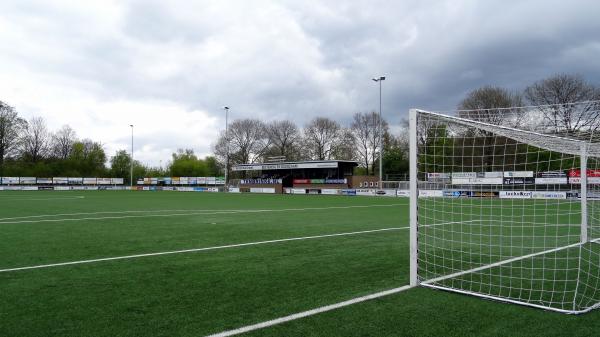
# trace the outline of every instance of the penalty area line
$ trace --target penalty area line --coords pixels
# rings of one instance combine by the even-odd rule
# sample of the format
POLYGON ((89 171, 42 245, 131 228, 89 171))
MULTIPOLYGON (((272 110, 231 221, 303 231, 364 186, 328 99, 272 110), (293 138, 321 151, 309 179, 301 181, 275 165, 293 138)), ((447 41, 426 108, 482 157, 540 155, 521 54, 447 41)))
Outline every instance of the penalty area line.
POLYGON ((130 259, 157 256, 207 251, 214 250, 252 246, 267 244, 323 238, 345 236, 388 231, 407 229, 409 227, 394 227, 390 228, 387 228, 350 232, 300 237, 290 238, 270 240, 227 245, 190 249, 140 254, 84 260, 57 263, 40 265, 0 269, 0 273, 36 269, 73 265, 86 264, 90 263, 110 261, 130 259))
POLYGON ((362 302, 394 294, 413 288, 413 287, 409 285, 404 286, 383 291, 364 296, 341 302, 290 315, 259 323, 231 330, 209 335, 206 337, 225 337, 232 336, 269 327, 291 321, 330 311, 362 302))

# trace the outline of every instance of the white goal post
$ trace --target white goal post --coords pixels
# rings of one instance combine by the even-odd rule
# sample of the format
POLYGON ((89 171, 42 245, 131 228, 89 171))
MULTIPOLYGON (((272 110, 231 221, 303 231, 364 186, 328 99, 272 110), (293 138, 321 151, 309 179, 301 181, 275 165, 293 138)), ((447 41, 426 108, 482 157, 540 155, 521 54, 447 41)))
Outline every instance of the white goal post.
POLYGON ((410 285, 417 285, 566 313, 584 313, 600 306, 600 179, 600 101, 554 105, 456 111, 449 114, 411 109, 409 115, 410 184, 410 285))

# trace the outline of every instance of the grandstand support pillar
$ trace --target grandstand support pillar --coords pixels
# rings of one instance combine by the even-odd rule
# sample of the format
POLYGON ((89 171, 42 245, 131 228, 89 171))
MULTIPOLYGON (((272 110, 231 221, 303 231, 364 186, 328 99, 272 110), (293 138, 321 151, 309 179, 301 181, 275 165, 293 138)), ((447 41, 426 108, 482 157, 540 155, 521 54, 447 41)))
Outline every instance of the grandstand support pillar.
POLYGON ((583 244, 588 242, 588 229, 587 194, 587 181, 588 183, 587 174, 587 143, 583 143, 581 147, 580 169, 581 203, 581 243, 583 244))
POLYGON ((410 227, 409 231, 410 239, 410 286, 418 286, 418 281, 417 271, 418 265, 418 256, 417 233, 418 233, 417 222, 418 188, 417 181, 418 177, 417 170, 418 167, 417 162, 417 110, 412 108, 409 112, 409 160, 410 164, 409 168, 410 184, 409 182, 410 196, 410 208, 409 212, 410 216, 410 227))

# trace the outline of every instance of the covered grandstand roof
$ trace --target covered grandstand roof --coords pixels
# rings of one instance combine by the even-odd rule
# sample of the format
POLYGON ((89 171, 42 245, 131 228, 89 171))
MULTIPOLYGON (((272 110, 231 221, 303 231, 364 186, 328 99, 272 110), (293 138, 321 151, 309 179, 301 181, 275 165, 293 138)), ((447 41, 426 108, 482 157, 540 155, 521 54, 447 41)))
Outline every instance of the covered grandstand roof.
POLYGON ((287 162, 265 163, 259 163, 241 164, 233 166, 232 171, 248 171, 271 170, 279 170, 302 169, 334 168, 340 167, 339 163, 349 164, 353 166, 357 166, 359 162, 346 160, 323 160, 319 161, 291 161, 287 162))

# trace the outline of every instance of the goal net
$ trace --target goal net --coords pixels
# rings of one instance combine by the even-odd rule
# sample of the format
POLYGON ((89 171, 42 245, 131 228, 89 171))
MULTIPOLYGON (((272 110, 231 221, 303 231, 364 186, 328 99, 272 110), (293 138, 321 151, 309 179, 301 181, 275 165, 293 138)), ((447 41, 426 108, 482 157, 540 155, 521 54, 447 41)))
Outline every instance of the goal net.
POLYGON ((459 111, 449 114, 414 110, 410 111, 411 191, 411 284, 446 290, 567 313, 582 313, 600 306, 600 173, 600 145, 596 132, 600 125, 600 101, 569 104, 518 108, 459 111))

